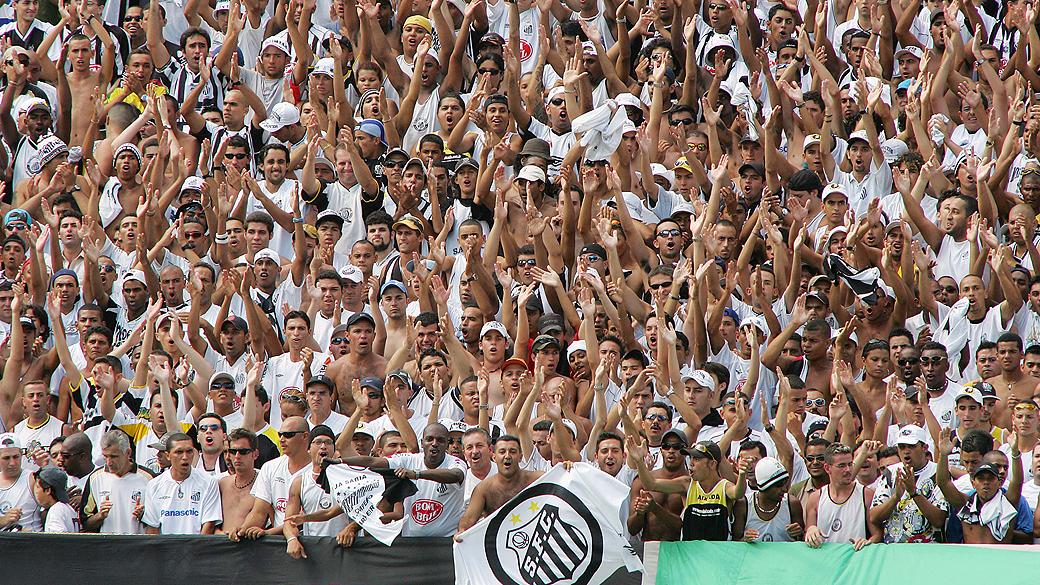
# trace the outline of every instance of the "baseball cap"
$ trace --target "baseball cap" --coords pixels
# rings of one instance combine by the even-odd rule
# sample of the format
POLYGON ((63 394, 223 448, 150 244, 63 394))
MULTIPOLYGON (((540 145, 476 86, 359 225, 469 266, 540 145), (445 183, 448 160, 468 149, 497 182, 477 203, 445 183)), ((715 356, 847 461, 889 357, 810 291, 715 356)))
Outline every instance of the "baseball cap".
POLYGON ((672 169, 674 173, 675 172, 682 170, 692 174, 692 168, 687 158, 685 157, 679 157, 675 162, 672 169))
MULTIPOLYGON (((577 428, 574 422, 569 419, 563 418, 565 419, 561 419, 561 423, 568 429, 574 438, 577 438, 577 428)), ((556 426, 554 422, 552 429, 554 432, 556 426)))
POLYGON ((558 351, 562 350, 560 343, 556 338, 550 335, 540 335, 533 341, 531 350, 534 354, 550 346, 555 347, 558 351))
POLYGON ((421 222, 412 215, 405 215, 393 224, 392 229, 396 230, 399 225, 422 233, 423 230, 421 222))
POLYGON ((544 183, 546 180, 546 175, 544 170, 540 167, 533 165, 525 165, 517 175, 517 179, 521 179, 531 181, 539 181, 544 183))
POLYGON ((220 328, 222 331, 225 325, 230 324, 244 332, 248 332, 248 326, 247 321, 240 316, 230 315, 222 322, 220 328))
POLYGON ((471 157, 461 159, 456 165, 455 170, 457 172, 464 167, 470 167, 474 169, 479 170, 479 162, 475 159, 471 157))
POLYGON ((601 260, 607 260, 607 255, 605 249, 600 244, 594 243, 590 243, 583 246, 581 250, 579 255, 590 254, 594 254, 598 256, 601 260))
POLYGON ((973 478, 977 477, 983 473, 989 473, 998 479, 1000 476, 1000 471, 996 464, 992 463, 983 463, 978 465, 972 473, 971 476, 973 478))
POLYGON ((329 388, 334 394, 336 389, 336 384, 331 378, 323 374, 314 376, 305 384, 305 389, 313 385, 323 385, 329 388))
POLYGON ((202 192, 205 182, 200 176, 190 176, 185 179, 181 187, 180 193, 193 190, 202 192))
POLYGON ((824 293, 818 291, 814 291, 810 290, 806 295, 807 298, 811 297, 816 299, 826 307, 829 306, 829 301, 827 297, 824 293))
POLYGON ((275 36, 271 36, 263 41, 260 52, 262 54, 268 47, 273 47, 283 52, 287 55, 290 55, 290 49, 286 40, 276 35, 275 36))
POLYGON ((382 122, 377 119, 365 119, 358 123, 357 129, 363 132, 379 139, 384 145, 386 142, 386 137, 385 128, 382 122))
POLYGON ((498 321, 488 321, 481 327, 479 338, 482 339, 488 332, 493 331, 497 332, 508 340, 512 340, 504 324, 498 321))
POLYGON ((821 139, 820 134, 809 134, 805 139, 803 143, 803 148, 806 149, 812 146, 820 143, 821 139))
POLYGON ((309 442, 313 442, 318 437, 324 436, 330 438, 334 443, 336 439, 335 434, 329 426, 320 423, 311 429, 309 435, 309 442))
POLYGON ((766 457, 758 461, 755 467, 754 472, 756 483, 759 491, 781 484, 789 478, 789 474, 785 467, 776 458, 770 457, 766 457))
POLYGON ((355 429, 354 435, 361 434, 368 435, 374 439, 376 436, 374 431, 371 426, 367 425, 363 422, 359 422, 359 423, 355 429))
POLYGON ((908 91, 914 80, 912 79, 905 79, 899 83, 896 88, 896 93, 908 91))
MULTIPOLYGON (((809 169, 801 169, 794 173, 789 180, 787 186, 788 190, 803 191, 822 190, 824 186, 818 175, 813 171, 809 169)), ((809 146, 805 145, 803 148, 809 146)))
POLYGON ((500 47, 505 45, 505 40, 500 34, 493 32, 488 32, 482 36, 478 44, 478 48, 486 44, 490 44, 495 45, 500 47))
POLYGON ((824 282, 829 282, 829 278, 825 275, 821 274, 815 276, 811 278, 808 285, 810 288, 814 287, 817 283, 824 282))
POLYGON ((896 138, 890 138, 881 143, 881 147, 886 161, 890 164, 894 163, 899 157, 909 152, 909 147, 903 140, 896 138))
POLYGON ((896 52, 894 56, 897 60, 901 55, 909 55, 919 60, 923 59, 923 53, 920 47, 911 45, 909 46, 905 46, 896 52))
POLYGON ((261 128, 270 133, 274 133, 283 128, 300 122, 300 115, 299 111, 295 105, 285 102, 280 102, 273 107, 270 117, 260 123, 261 128))
POLYGON ((332 57, 327 57, 320 59, 316 62, 312 71, 312 75, 322 75, 330 77, 334 77, 334 61, 332 57))
POLYGON ((540 335, 549 333, 553 331, 557 331, 561 332, 565 331, 563 316, 554 313, 550 313, 541 316, 538 321, 538 334, 540 335))
POLYGON ((388 375, 388 377, 398 379, 410 388, 414 388, 414 383, 411 376, 407 371, 402 369, 391 371, 388 375))
POLYGON ((653 177, 659 177, 665 179, 670 187, 674 184, 674 172, 669 170, 663 164, 657 163, 651 163, 651 172, 653 177))
POLYGON ((715 387, 715 383, 711 375, 704 370, 690 368, 687 366, 681 370, 680 375, 681 381, 685 382, 688 380, 694 381, 698 386, 710 389, 715 387))
POLYGON ((143 271, 134 269, 126 272, 123 276, 121 280, 121 285, 122 285, 132 280, 136 280, 147 286, 146 278, 143 271))
POLYGON ((315 227, 327 222, 331 222, 336 223, 341 229, 345 222, 343 218, 336 210, 324 210, 318 214, 315 220, 315 227))
POLYGON ((374 318, 366 312, 362 312, 353 313, 347 321, 346 324, 348 328, 359 322, 364 321, 368 321, 374 328, 375 324, 374 318))
POLYGON ((869 143, 869 139, 866 130, 858 130, 849 135, 848 143, 850 144, 854 141, 858 140, 869 143))
POLYGON ((970 386, 966 387, 956 394, 955 399, 955 403, 959 401, 962 398, 969 398, 981 406, 983 403, 983 397, 980 391, 973 387, 970 386))
POLYGON ((30 215, 26 210, 18 208, 9 210, 4 217, 4 224, 5 226, 11 223, 20 222, 24 223, 28 226, 32 226, 33 221, 30 215))
POLYGON ((464 433, 470 428, 465 422, 447 418, 443 418, 437 421, 446 428, 449 433, 455 432, 456 433, 464 433))
POLYGON ((524 369, 527 369, 527 363, 523 359, 516 357, 511 357, 504 361, 501 367, 501 370, 505 370, 506 368, 514 366, 518 366, 524 369))
POLYGON ((222 378, 230 380, 234 385, 235 381, 234 378, 230 373, 221 371, 222 372, 214 372, 210 378, 208 385, 210 388, 217 380, 222 378))
POLYGON ((52 488, 55 499, 61 502, 68 503, 69 499, 67 491, 68 477, 65 471, 54 465, 48 465, 41 468, 35 472, 36 477, 39 482, 52 488))
POLYGON ((550 145, 544 139, 536 138, 532 138, 525 142, 519 156, 522 162, 525 157, 534 156, 545 159, 550 159, 550 145))
POLYGON ((6 449, 10 448, 23 449, 24 445, 19 437, 13 433, 9 432, 7 433, 0 434, 0 449, 6 449))
POLYGON ((254 265, 265 259, 273 262, 280 265, 280 257, 277 252, 276 252, 270 248, 264 248, 256 253, 254 256, 254 265))
POLYGON ((701 441, 696 443, 689 448, 688 453, 691 457, 705 459, 711 459, 717 462, 721 461, 721 452, 720 448, 716 443, 708 441, 701 441))
POLYGON ((570 343, 567 348, 567 356, 568 358, 576 352, 579 351, 588 351, 587 346, 587 342, 583 339, 577 340, 570 343))
POLYGON ((738 170, 738 175, 743 175, 746 171, 750 171, 755 173, 761 177, 765 177, 765 171, 764 166, 760 163, 756 163, 746 163, 740 166, 738 170))
POLYGON ((346 280, 348 280, 356 284, 360 284, 363 280, 363 272, 358 267, 348 264, 342 267, 339 271, 340 277, 346 280))
POLYGON ((23 100, 19 105, 16 112, 16 116, 26 115, 35 109, 41 108, 49 110, 50 108, 47 101, 41 98, 35 96, 23 100))
POLYGON ((992 384, 984 381, 978 381, 974 387, 976 388, 983 399, 999 399, 996 391, 992 384))
POLYGON ((396 288, 407 295, 407 290, 405 284, 397 280, 389 280, 380 287, 380 296, 386 293, 388 289, 396 288))
POLYGON ((848 200, 848 195, 844 188, 840 185, 836 183, 829 183, 824 189, 821 196, 821 200, 826 200, 828 196, 835 193, 843 195, 848 200))
POLYGON ((687 437, 685 433, 676 429, 672 428, 664 432, 661 439, 662 445, 670 437, 672 437, 679 441, 682 444, 684 452, 686 447, 688 446, 688 441, 687 437))
POLYGON ((382 393, 384 389, 384 381, 377 377, 373 377, 369 376, 361 379, 360 384, 361 388, 369 388, 374 389, 382 393))
POLYGON ((896 442, 897 445, 915 445, 919 443, 928 444, 928 439, 927 434, 925 430, 919 426, 915 425, 906 425, 900 429, 896 442))

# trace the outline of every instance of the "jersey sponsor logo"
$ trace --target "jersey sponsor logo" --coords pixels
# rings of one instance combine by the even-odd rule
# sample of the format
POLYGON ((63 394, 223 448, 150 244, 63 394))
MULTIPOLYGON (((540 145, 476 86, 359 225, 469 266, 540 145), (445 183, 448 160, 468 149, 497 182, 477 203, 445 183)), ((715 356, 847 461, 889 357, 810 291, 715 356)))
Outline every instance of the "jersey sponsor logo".
POLYGON ((603 555, 603 535, 601 527, 589 508, 574 494, 562 486, 547 483, 531 487, 498 511, 488 526, 485 537, 485 548, 490 568, 499 582, 508 585, 549 585, 563 583, 587 583, 600 567, 603 555))
POLYGON ((830 529, 832 533, 838 533, 842 528, 843 524, 840 518, 835 518, 831 524, 830 529))
POLYGON ((278 498, 275 504, 275 509, 277 512, 284 513, 286 509, 287 503, 287 498, 278 498))
POLYGON ((160 514, 162 518, 163 517, 171 518, 176 517, 197 517, 200 515, 198 510, 194 509, 188 509, 186 510, 162 510, 160 514))
POLYGON ((428 499, 420 499, 413 502, 411 513, 412 518, 417 524, 426 525, 437 519, 443 513, 444 505, 439 501, 428 499))
POLYGON ((524 39, 520 39, 520 53, 521 61, 526 61, 532 57, 533 53, 533 48, 530 42, 524 39))

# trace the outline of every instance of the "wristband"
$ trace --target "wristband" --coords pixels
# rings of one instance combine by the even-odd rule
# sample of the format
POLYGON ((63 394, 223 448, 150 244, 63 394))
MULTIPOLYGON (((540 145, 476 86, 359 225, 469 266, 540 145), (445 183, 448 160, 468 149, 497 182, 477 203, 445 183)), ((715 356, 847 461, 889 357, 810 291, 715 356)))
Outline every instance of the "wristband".
POLYGON ((214 238, 214 243, 219 244, 227 244, 229 240, 228 234, 217 234, 214 238))
POLYGON ((304 218, 300 217, 293 217, 291 221, 295 224, 299 224, 304 223, 304 218))
POLYGON ((292 536, 287 539, 287 545, 290 541, 291 542, 294 540, 299 540, 297 536, 292 536))

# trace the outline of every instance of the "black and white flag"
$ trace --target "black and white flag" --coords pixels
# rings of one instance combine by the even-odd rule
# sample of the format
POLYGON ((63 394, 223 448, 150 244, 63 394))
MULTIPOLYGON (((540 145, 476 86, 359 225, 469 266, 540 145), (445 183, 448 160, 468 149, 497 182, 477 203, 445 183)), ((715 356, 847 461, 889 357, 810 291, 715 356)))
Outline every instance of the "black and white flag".
POLYGON ((317 482, 330 494, 334 497, 337 503, 351 519, 359 524, 368 535, 389 546, 400 533, 404 524, 404 518, 385 523, 381 519, 383 512, 376 507, 384 500, 391 503, 401 501, 417 492, 417 488, 413 482, 396 477, 391 470, 373 470, 341 464, 334 464, 325 466, 317 482))
POLYGON ((642 570, 642 564, 623 534, 619 511, 629 492, 629 488, 611 476, 585 463, 575 463, 570 471, 558 465, 529 486, 495 512, 461 534, 454 550, 457 585, 558 585, 583 584, 596 585, 606 580, 621 566, 631 571, 642 570))

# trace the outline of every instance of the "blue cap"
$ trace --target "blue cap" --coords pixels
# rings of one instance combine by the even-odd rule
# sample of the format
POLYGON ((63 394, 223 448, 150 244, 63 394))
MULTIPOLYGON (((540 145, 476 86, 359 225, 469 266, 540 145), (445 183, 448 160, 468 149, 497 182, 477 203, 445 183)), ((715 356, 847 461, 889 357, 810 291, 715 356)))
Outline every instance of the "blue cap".
POLYGON ((741 320, 739 316, 735 310, 728 307, 724 309, 723 316, 725 317, 729 317, 735 321, 733 322, 739 323, 741 320))
POLYGON ((913 80, 911 79, 905 79, 897 85, 896 91, 907 91, 911 85, 913 80))
POLYGON ((7 225, 11 223, 20 221, 26 223, 27 226, 32 226, 33 221, 29 213, 23 209, 18 208, 9 210, 4 218, 4 225, 7 225))
POLYGON ((393 288, 397 288, 407 295, 407 289, 405 285, 401 281, 395 280, 389 280, 381 286, 380 291, 380 295, 385 294, 388 289, 393 288))
POLYGON ((382 379, 375 377, 366 377, 361 379, 360 384, 361 388, 371 388, 383 393, 384 387, 384 382, 382 379))
POLYGON ((379 138, 382 143, 386 145, 386 137, 385 128, 382 122, 376 119, 364 119, 358 124, 357 129, 370 135, 379 138))
POLYGON ((50 280, 50 284, 49 288, 52 288, 57 278, 64 276, 72 276, 76 281, 79 285, 79 279, 77 273, 72 270, 68 269, 61 269, 54 273, 50 280))

